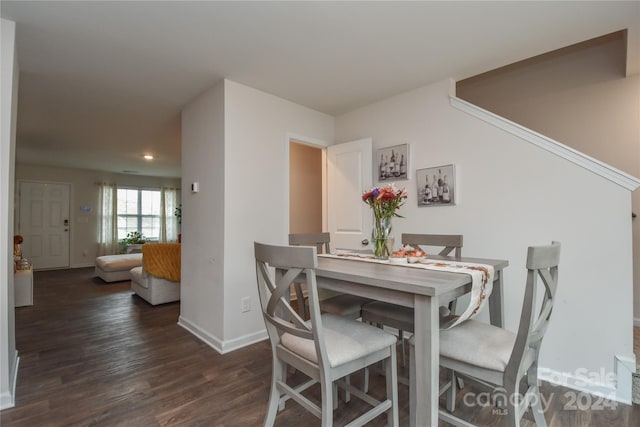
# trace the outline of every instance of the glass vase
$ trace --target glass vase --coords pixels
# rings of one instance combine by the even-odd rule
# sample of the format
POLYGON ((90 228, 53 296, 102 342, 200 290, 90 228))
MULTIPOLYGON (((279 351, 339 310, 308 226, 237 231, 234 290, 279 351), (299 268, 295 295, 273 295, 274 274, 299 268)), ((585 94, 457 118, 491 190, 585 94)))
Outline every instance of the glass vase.
POLYGON ((391 237, 392 225, 390 217, 374 217, 374 221, 372 233, 372 243, 374 256, 379 259, 386 259, 390 256, 389 241, 391 237))

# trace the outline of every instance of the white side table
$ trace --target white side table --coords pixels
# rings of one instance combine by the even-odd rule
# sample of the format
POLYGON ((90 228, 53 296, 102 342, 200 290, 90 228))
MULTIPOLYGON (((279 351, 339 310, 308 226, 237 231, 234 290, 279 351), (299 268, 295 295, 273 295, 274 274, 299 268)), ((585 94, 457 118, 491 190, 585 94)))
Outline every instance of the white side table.
POLYGON ((14 275, 14 303, 15 307, 19 307, 33 305, 33 272, 32 268, 24 270, 17 270, 14 275))

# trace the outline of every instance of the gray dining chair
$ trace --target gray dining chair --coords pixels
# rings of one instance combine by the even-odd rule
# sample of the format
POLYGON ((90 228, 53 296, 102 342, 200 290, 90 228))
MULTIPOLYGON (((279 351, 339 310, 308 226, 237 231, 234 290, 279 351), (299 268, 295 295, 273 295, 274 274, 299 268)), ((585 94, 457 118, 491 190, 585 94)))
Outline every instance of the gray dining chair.
MULTIPOLYGON (((517 333, 475 320, 468 320, 448 330, 440 331, 440 366, 448 369, 451 374, 447 383, 441 390, 447 393, 447 411, 439 410, 440 419, 454 425, 472 425, 451 414, 455 411, 456 387, 451 386, 452 382, 458 374, 477 380, 482 384, 488 384, 503 394, 506 411, 506 426, 518 426, 523 415, 530 405, 537 426, 547 426, 542 407, 538 383, 538 362, 541 344, 548 326, 554 303, 558 280, 558 269, 561 246, 559 242, 553 242, 549 245, 529 247, 526 260, 527 276, 523 304, 517 333), (525 380, 526 392, 521 394, 521 382, 525 380), (537 289, 542 282, 541 292, 537 289), (538 305, 540 310, 534 309, 538 305)), ((415 386, 415 363, 413 347, 414 339, 410 338, 410 388, 415 386)))
MULTIPOLYGON (((367 298, 346 294, 341 294, 328 297, 320 301, 320 308, 322 312, 344 316, 355 320, 361 316, 362 305, 374 301, 367 298)), ((318 253, 330 253, 330 233, 324 232, 322 233, 301 233, 289 234, 289 245, 297 245, 316 246, 318 253)), ((302 288, 302 285, 295 286, 296 297, 299 303, 302 301, 302 305, 300 309, 303 315, 308 315, 302 288)))
POLYGON ((291 398, 321 420, 322 426, 332 426, 334 408, 337 404, 335 383, 374 407, 352 421, 349 425, 360 426, 386 412, 388 426, 398 426, 396 343, 396 337, 370 325, 330 313, 320 314, 315 271, 317 267, 317 252, 315 247, 276 246, 254 242, 258 289, 262 311, 271 344, 273 367, 268 410, 264 422, 265 426, 273 426, 278 410, 283 409, 287 400, 291 398), (380 401, 340 380, 350 374, 380 361, 386 361, 386 398, 380 401), (292 307, 288 297, 295 280, 300 275, 304 276, 308 291, 310 320, 306 321, 292 307), (287 384, 287 365, 309 376, 309 381, 295 386, 287 384), (320 406, 303 395, 302 391, 320 382, 321 402, 320 406))
MULTIPOLYGON (((404 341, 404 331, 414 333, 414 312, 413 308, 407 307, 385 302, 378 301, 365 304, 362 308, 361 314, 363 322, 379 325, 385 325, 394 328, 398 330, 398 336, 402 351, 402 363, 404 367, 406 357, 404 341)), ((427 253, 431 251, 423 249, 425 246, 442 248, 438 254, 440 256, 449 256, 453 251, 456 259, 460 259, 463 242, 463 235, 409 234, 402 233, 402 245, 410 245, 417 248, 419 247, 427 253)), ((450 313, 455 313, 455 300, 449 304, 449 308, 443 307, 440 308, 440 317, 444 316, 450 313)))

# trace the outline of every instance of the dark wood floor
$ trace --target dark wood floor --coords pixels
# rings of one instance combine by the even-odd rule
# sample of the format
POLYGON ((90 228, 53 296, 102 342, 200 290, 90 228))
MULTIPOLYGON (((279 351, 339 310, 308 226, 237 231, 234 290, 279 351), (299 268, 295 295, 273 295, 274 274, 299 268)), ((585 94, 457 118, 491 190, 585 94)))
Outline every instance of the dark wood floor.
MULTIPOLYGON (((271 369, 269 347, 265 341, 226 355, 219 354, 177 325, 179 302, 153 307, 131 294, 129 282, 106 284, 94 277, 93 269, 35 272, 34 306, 16 308, 16 344, 21 358, 16 395, 16 407, 0 412, 1 426, 247 426, 261 425, 265 413, 271 369)), ((640 407, 618 404, 614 409, 594 406, 600 400, 591 396, 590 410, 564 409, 573 390, 543 384, 543 395, 551 401, 546 416, 550 426, 640 426, 640 407)), ((298 405, 291 401, 275 421, 277 426, 296 426, 319 425, 318 421, 298 405)), ((482 408, 459 405, 466 418, 479 425, 502 426, 502 416, 493 414, 490 406, 482 408)), ((365 407, 356 400, 348 404, 341 402, 336 415, 336 423, 341 426, 365 407)), ((398 392, 401 405, 401 425, 408 425, 408 389, 401 385, 398 392)), ((384 396, 384 380, 375 375, 372 379, 373 394, 384 396)), ((370 425, 385 426, 385 418, 379 417, 370 425)), ((526 414, 523 426, 532 426, 531 417, 526 414)), ((309 395, 318 396, 318 388, 312 388, 309 395)), ((470 384, 465 389, 474 392, 470 384)))

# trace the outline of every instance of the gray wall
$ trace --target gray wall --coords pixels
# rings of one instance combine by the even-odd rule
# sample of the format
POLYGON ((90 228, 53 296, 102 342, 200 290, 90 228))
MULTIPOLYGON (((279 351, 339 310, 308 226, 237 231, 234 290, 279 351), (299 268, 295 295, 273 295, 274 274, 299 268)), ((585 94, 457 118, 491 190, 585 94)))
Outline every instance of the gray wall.
MULTIPOLYGON (((640 177, 640 75, 625 77, 625 42, 619 38, 609 38, 579 49, 572 49, 561 55, 550 55, 507 68, 500 72, 493 73, 458 84, 457 96, 554 139, 636 177, 640 177)), ((634 310, 635 324, 640 327, 640 218, 633 221, 634 287, 634 310)), ((640 190, 635 190, 633 197, 633 211, 640 215, 640 190)), ((600 195, 594 194, 593 203, 600 203, 600 195)))

